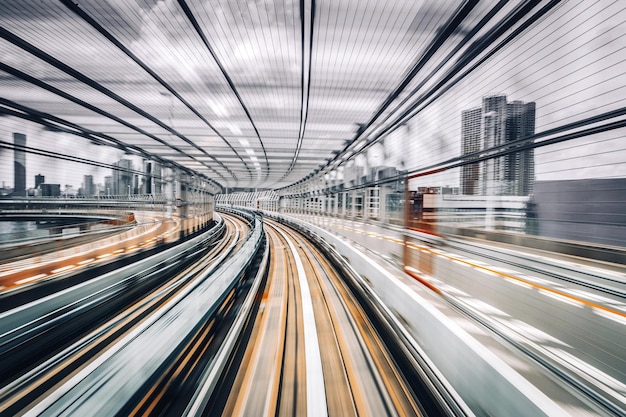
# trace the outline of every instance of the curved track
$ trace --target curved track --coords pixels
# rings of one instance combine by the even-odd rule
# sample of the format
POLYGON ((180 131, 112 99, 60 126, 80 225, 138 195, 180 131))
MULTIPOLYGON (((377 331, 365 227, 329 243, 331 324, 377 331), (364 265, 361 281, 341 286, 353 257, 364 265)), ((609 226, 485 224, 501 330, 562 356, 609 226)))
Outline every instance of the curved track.
POLYGON ((156 273, 154 277, 140 283, 130 282, 123 295, 87 310, 71 321, 61 320, 58 325, 41 332, 34 332, 25 340, 20 340, 2 345, 2 365, 1 369, 2 385, 0 389, 0 414, 8 413, 14 415, 24 411, 47 396, 56 386, 79 372, 135 328, 154 311, 181 292, 199 275, 219 262, 227 255, 229 247, 236 247, 240 236, 249 231, 245 222, 233 216, 225 216, 226 237, 217 241, 214 247, 208 250, 197 259, 177 264, 175 274, 168 269, 166 274, 156 273))
MULTIPOLYGON (((201 415, 253 416, 412 416, 432 413, 433 405, 424 405, 425 394, 406 370, 406 362, 397 359, 397 349, 387 342, 395 337, 387 329, 380 331, 380 320, 373 320, 369 307, 362 306, 363 294, 358 296, 339 266, 303 235, 279 223, 265 219, 265 229, 270 255, 267 269, 250 267, 217 305, 215 312, 196 324, 193 331, 180 340, 179 344, 141 384, 134 386, 129 396, 115 407, 117 415, 198 415, 188 411, 205 381, 206 370, 213 366, 235 321, 243 319, 243 329, 221 375, 211 382, 218 388, 201 400, 201 415), (251 309, 241 307, 245 300, 255 300, 251 309)), ((174 299, 181 297, 187 288, 237 250, 251 231, 246 221, 232 214, 224 214, 226 228, 225 237, 195 256, 182 257, 172 265, 159 266, 153 278, 129 282, 116 297, 79 312, 68 320, 60 312, 58 322, 41 330, 36 326, 27 334, 20 334, 14 339, 1 335, 6 343, 1 346, 0 415, 35 415, 41 410, 54 413, 72 405, 64 403, 63 394, 75 381, 99 363, 174 299)))
POLYGON ((422 415, 414 394, 396 367, 383 341, 362 309, 355 301, 338 272, 323 254, 301 235, 275 222, 265 219, 271 250, 270 266, 267 285, 264 291, 250 340, 222 412, 224 416, 268 415, 287 416, 305 415, 338 416, 422 415))

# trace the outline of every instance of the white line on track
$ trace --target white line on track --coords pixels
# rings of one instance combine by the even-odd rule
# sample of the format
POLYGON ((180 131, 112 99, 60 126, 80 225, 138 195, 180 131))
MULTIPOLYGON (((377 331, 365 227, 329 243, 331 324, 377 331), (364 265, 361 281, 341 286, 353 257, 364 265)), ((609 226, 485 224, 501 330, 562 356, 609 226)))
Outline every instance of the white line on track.
POLYGON ((290 238, 280 232, 287 241, 295 259, 300 287, 303 317, 306 366, 307 416, 312 416, 327 417, 327 404, 325 394, 325 388, 319 344, 310 291, 302 262, 295 246, 290 238))
POLYGON ((47 276, 47 274, 43 273, 31 277, 20 280, 15 282, 15 284, 21 285, 35 280, 40 279, 47 276))

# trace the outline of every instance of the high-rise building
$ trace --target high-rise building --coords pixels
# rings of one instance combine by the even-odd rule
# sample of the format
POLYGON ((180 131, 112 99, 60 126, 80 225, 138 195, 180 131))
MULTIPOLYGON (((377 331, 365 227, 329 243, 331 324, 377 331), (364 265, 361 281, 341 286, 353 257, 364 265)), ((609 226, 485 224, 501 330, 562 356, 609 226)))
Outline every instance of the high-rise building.
POLYGON ((153 187, 153 193, 156 194, 161 194, 162 192, 162 186, 163 182, 162 175, 162 170, 161 166, 157 163, 153 163, 152 169, 153 187))
POLYGON ((122 159, 117 162, 113 164, 115 168, 113 170, 113 195, 130 195, 132 192, 133 182, 132 161, 128 159, 122 159))
POLYGON ((95 194, 95 185, 93 181, 93 176, 91 175, 86 175, 84 176, 83 187, 83 195, 88 197, 96 195, 95 194))
MULTIPOLYGON (((534 156, 534 149, 529 149, 507 155, 510 176, 506 178, 514 185, 512 195, 530 195, 533 191, 535 171, 534 156)), ((534 135, 535 131, 536 106, 534 102, 526 103, 519 101, 508 102, 507 125, 507 134, 509 142, 525 138, 534 135)))
POLYGON ((114 194, 114 187, 113 176, 105 176, 104 191, 105 195, 109 196, 114 194))
POLYGON ((35 176, 35 188, 39 188, 40 185, 44 183, 45 183, 45 176, 39 174, 35 176))
POLYGON ((13 195, 26 196, 26 155, 25 151, 26 143, 26 135, 19 133, 13 133, 14 141, 14 188, 13 195))
MULTIPOLYGON (((533 135, 535 128, 535 102, 525 103, 519 101, 507 102, 504 95, 483 97, 482 107, 462 111, 462 156, 483 150, 494 148, 533 135)), ((471 164, 461 166, 461 190, 463 194, 478 195, 529 195, 532 191, 534 176, 534 150, 526 149, 471 164)))
POLYGON ((142 193, 148 195, 153 193, 153 181, 152 174, 153 162, 149 161, 144 161, 144 169, 143 188, 142 193))
MULTIPOLYGON (((462 155, 466 155, 471 153, 478 152, 481 148, 481 119, 482 111, 480 107, 475 109, 467 110, 462 112, 462 155)), ((465 165, 461 167, 461 190, 462 194, 471 195, 479 194, 480 163, 465 165)))
POLYGON ((140 194, 141 192, 139 184, 139 174, 134 174, 133 177, 132 194, 140 194))
POLYGON ((139 192, 143 194, 160 194, 162 189, 161 168, 159 164, 153 161, 148 160, 144 160, 143 165, 143 176, 141 179, 140 190, 139 192))

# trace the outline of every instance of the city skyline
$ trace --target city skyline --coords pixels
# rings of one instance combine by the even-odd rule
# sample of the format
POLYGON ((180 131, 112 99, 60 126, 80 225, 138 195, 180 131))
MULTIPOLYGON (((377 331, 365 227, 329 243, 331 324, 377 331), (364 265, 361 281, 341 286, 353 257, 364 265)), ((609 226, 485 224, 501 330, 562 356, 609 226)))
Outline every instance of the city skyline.
MULTIPOLYGON (((2 133, 7 143, 14 144, 13 133, 20 133, 26 137, 26 147, 40 151, 50 151, 90 161, 95 164, 82 163, 38 155, 29 151, 25 152, 25 169, 26 189, 36 188, 35 175, 43 175, 48 183, 58 183, 63 188, 68 185, 77 190, 83 186, 85 175, 91 175, 95 185, 104 185, 106 176, 110 175, 113 164, 121 159, 130 159, 138 172, 143 165, 143 158, 136 155, 130 155, 119 149, 113 147, 96 145, 86 140, 67 133, 48 131, 35 124, 16 119, 17 122, 3 127, 2 133), (102 164, 111 165, 103 168, 102 164)), ((4 183, 5 187, 14 188, 14 153, 13 149, 0 148, 0 184, 4 183)))
POLYGON ((51 157, 43 157, 29 152, 33 147, 27 134, 14 131, 11 135, 14 146, 10 151, 6 149, 0 149, 0 160, 5 169, 0 170, 0 183, 4 191, 11 190, 12 195, 24 195, 43 186, 58 185, 62 192, 79 193, 86 196, 92 196, 102 193, 111 195, 128 193, 132 194, 160 192, 161 188, 159 181, 152 176, 160 176, 161 170, 157 163, 119 152, 123 156, 115 162, 109 163, 110 167, 97 166, 69 161, 63 161, 67 166, 61 170, 50 170, 58 165, 59 160, 51 157), (117 177, 116 187, 107 187, 107 178, 117 177), (63 173, 65 181, 59 181, 57 173, 63 173), (119 185, 120 178, 125 178, 123 186, 119 185), (99 179, 94 175, 94 171, 100 171, 99 179), (51 164, 47 165, 41 161, 50 160, 51 164), (66 169, 71 165, 73 169, 66 169), (7 169, 10 165, 13 169, 7 169))

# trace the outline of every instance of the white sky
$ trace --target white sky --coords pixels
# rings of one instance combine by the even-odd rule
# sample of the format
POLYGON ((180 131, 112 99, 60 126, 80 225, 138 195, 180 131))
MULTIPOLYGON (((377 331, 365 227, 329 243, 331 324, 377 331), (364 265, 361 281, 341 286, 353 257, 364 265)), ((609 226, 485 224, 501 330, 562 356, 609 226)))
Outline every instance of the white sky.
MULTIPOLYGON (((572 0, 561 4, 537 24, 490 59, 370 152, 368 165, 387 165, 410 170, 460 155, 461 111, 479 106, 484 95, 505 93, 510 101, 537 102, 537 133, 626 105, 626 35, 626 13, 621 2, 572 0)), ((292 181, 306 174, 355 135, 356 125, 368 120, 459 2, 361 1, 316 1, 318 7, 314 29, 309 119, 301 156, 313 155, 312 160, 298 162, 292 181)), ((276 1, 188 0, 216 53, 237 86, 269 150, 271 174, 279 177, 293 155, 300 125, 300 28, 297 1, 276 1)), ((87 0, 79 4, 179 91, 219 130, 249 164, 258 161, 266 168, 259 142, 251 123, 213 60, 175 1, 87 0)), ((0 5, 0 24, 97 81, 190 137, 247 179, 242 163, 216 134, 123 54, 59 3, 43 4, 36 0, 9 0, 0 5)), ((626 176, 626 154, 623 129, 535 151, 537 180, 626 176)), ((89 90, 61 72, 0 39, 0 60, 138 125, 181 148, 189 145, 101 94, 89 90)), ((150 144, 150 140, 41 90, 13 80, 0 73, 1 96, 74 121, 90 120, 87 126, 130 142, 150 144)), ((28 145, 111 163, 121 158, 121 151, 88 145, 86 139, 45 131, 39 127, 2 116, 0 123, 1 140, 11 142, 13 130, 27 134, 28 145)), ((28 156, 26 185, 31 186, 37 173, 45 175, 47 181, 80 186, 83 175, 90 174, 102 183, 106 170, 28 156)), ((12 186, 12 151, 0 150, 0 180, 12 186)), ((411 90, 460 39, 458 35, 451 38, 405 92, 411 90)), ((462 24, 464 31, 471 27, 491 5, 484 1, 462 24)), ((450 185, 459 182, 456 170, 438 180, 450 185)), ((427 81, 433 85, 440 74, 427 81)), ((500 15, 514 7, 513 1, 500 15)), ((159 145, 163 152, 174 152, 159 145)))

